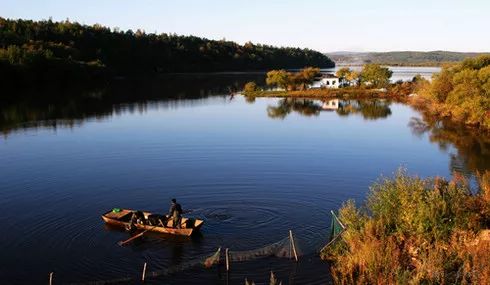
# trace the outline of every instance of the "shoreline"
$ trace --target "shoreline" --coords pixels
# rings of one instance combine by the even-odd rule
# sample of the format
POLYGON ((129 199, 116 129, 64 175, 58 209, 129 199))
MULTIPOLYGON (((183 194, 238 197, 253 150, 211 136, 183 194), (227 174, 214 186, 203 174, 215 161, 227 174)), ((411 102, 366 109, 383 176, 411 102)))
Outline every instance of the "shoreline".
POLYGON ((311 89, 299 91, 257 91, 247 92, 245 91, 241 93, 244 96, 250 98, 300 98, 323 99, 390 99, 404 101, 403 99, 407 97, 403 95, 396 95, 388 89, 389 90, 354 88, 340 88, 338 89, 311 89))

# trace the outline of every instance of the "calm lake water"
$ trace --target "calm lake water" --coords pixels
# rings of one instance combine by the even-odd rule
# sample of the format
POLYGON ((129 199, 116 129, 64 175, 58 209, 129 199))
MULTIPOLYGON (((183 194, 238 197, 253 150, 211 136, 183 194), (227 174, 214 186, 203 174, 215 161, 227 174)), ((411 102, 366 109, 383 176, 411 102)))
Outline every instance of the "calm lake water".
POLYGON ((420 114, 405 105, 383 101, 326 102, 307 100, 259 99, 247 102, 241 95, 229 96, 227 90, 237 88, 248 80, 264 78, 262 74, 217 74, 213 75, 177 76, 149 82, 120 83, 102 90, 76 94, 70 100, 54 98, 49 102, 9 103, 1 107, 0 168, 0 224, 4 227, 0 239, 0 284, 46 283, 49 272, 54 271, 56 284, 139 276, 144 262, 148 262, 150 271, 188 264, 194 258, 212 254, 219 246, 237 250, 255 249, 282 239, 292 229, 304 254, 298 265, 286 259, 270 258, 233 264, 229 280, 215 269, 192 268, 172 275, 149 280, 151 284, 242 284, 245 277, 260 282, 266 282, 270 270, 274 270, 285 284, 324 284, 328 282, 328 265, 318 259, 316 252, 327 241, 330 221, 330 210, 337 210, 346 199, 363 200, 370 185, 382 175, 390 176, 400 167, 406 167, 409 173, 424 176, 450 176, 452 171, 459 170, 471 177, 476 170, 490 169, 489 140, 425 123, 420 114), (193 210, 191 215, 206 220, 201 236, 191 239, 178 239, 151 235, 144 240, 122 248, 115 243, 129 237, 128 233, 107 228, 99 217, 104 211, 117 207, 166 212, 172 197, 177 198, 184 208, 193 210), (462 140, 452 141, 455 133, 462 140))

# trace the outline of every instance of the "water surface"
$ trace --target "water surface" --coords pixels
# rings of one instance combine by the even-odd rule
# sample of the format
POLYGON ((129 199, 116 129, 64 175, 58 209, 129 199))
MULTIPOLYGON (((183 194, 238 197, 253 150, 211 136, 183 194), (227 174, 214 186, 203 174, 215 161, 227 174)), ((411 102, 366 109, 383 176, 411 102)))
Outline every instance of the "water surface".
MULTIPOLYGON (((280 240, 292 229, 305 255, 297 266, 289 260, 274 258, 234 264, 229 283, 242 284, 245 277, 261 282, 267 280, 269 271, 274 269, 285 284, 328 283, 328 265, 319 261, 315 252, 328 240, 330 213, 348 199, 363 200, 370 185, 382 175, 389 176, 401 166, 420 176, 449 176, 453 170, 464 170, 470 176, 477 170, 489 169, 488 141, 475 136, 465 143, 454 142, 442 130, 426 124, 420 114, 405 105, 383 101, 350 101, 328 102, 296 99, 257 99, 251 102, 238 95, 230 96, 228 91, 258 75, 233 75, 216 75, 220 80, 180 78, 177 85, 144 84, 142 88, 119 88, 108 95, 102 90, 100 96, 84 95, 68 104, 63 100, 48 104, 9 104, 2 109, 3 136, 0 140, 0 207, 3 213, 0 217, 5 232, 0 237, 0 283, 7 284, 43 283, 53 270, 59 283, 83 282, 139 275, 144 262, 148 262, 151 271, 186 263, 197 257, 211 254, 220 246, 236 250, 254 249, 280 240), (142 209, 160 212, 166 211, 173 196, 186 208, 193 210, 192 215, 206 220, 201 236, 193 239, 178 239, 151 235, 144 241, 120 248, 116 242, 129 237, 127 233, 107 228, 99 217, 102 213, 115 207, 142 209)), ((226 278, 215 271, 196 268, 149 282, 175 284, 226 283, 226 278)))

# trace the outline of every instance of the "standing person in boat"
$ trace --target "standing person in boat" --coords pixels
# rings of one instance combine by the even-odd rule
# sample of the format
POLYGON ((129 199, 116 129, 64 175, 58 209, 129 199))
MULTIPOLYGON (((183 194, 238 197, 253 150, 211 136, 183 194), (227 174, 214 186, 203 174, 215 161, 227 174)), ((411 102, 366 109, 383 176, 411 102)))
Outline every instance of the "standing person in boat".
POLYGON ((172 201, 171 206, 169 212, 169 216, 172 220, 172 227, 175 228, 180 228, 181 226, 181 221, 182 217, 181 216, 183 211, 181 205, 178 203, 177 202, 175 198, 174 198, 170 201, 172 201))

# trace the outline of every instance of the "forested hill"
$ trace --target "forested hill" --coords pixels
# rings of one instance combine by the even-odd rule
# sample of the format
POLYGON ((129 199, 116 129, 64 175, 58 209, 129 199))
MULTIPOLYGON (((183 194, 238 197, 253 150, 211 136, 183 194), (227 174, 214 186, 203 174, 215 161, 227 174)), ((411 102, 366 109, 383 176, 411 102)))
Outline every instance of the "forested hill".
POLYGON ((485 53, 469 53, 461 52, 439 51, 422 52, 412 51, 395 51, 393 52, 341 52, 327 53, 327 55, 335 61, 339 65, 361 65, 367 63, 375 63, 396 66, 440 66, 445 63, 458 62, 468 58, 484 54, 485 53))
POLYGON ((0 18, 0 63, 3 68, 7 65, 46 65, 47 61, 57 66, 77 65, 83 69, 103 69, 113 71, 117 74, 156 72, 200 72, 265 70, 283 68, 302 68, 306 66, 331 67, 335 64, 324 54, 308 49, 281 47, 248 43, 242 45, 226 40, 212 40, 191 36, 181 36, 173 34, 155 34, 142 31, 123 31, 98 25, 83 25, 76 22, 65 21, 61 22, 45 21, 15 20, 0 18))

